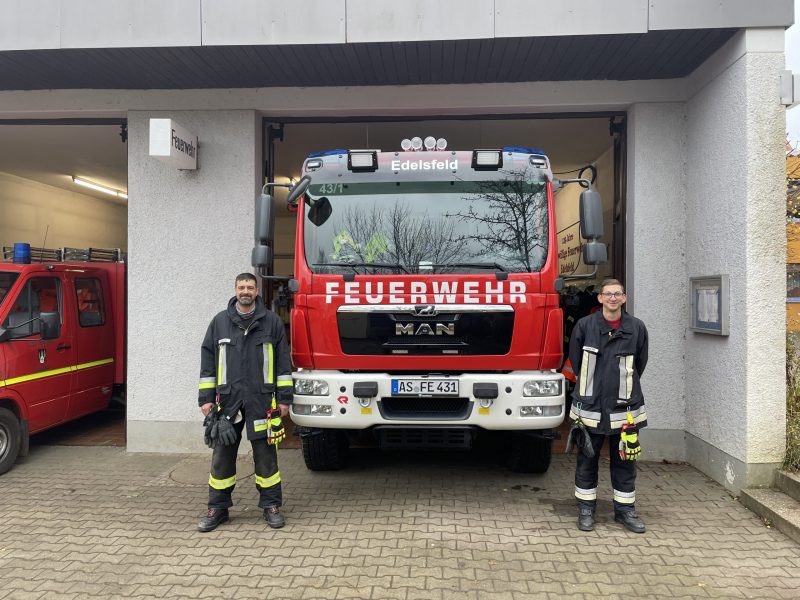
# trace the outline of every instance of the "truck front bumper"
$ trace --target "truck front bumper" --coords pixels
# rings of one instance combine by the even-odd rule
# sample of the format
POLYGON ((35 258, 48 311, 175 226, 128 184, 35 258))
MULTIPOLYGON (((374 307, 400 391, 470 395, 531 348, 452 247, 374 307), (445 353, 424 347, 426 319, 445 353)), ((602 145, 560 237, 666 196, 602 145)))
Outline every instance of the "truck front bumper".
POLYGON ((322 395, 300 394, 296 384, 291 414, 292 421, 298 425, 315 428, 332 428, 361 430, 381 425, 410 426, 474 426, 489 430, 526 430, 555 428, 563 422, 565 402, 563 375, 552 371, 516 371, 506 374, 484 373, 464 373, 459 375, 364 373, 346 373, 338 371, 305 370, 294 373, 294 380, 310 380, 327 383, 328 394, 322 395), (392 395, 393 380, 434 379, 438 381, 458 381, 458 395, 392 395), (532 381, 557 381, 557 395, 524 396, 523 390, 526 383, 532 381), (495 387, 496 398, 487 398, 495 387), (365 389, 369 390, 374 396, 364 397, 365 389))

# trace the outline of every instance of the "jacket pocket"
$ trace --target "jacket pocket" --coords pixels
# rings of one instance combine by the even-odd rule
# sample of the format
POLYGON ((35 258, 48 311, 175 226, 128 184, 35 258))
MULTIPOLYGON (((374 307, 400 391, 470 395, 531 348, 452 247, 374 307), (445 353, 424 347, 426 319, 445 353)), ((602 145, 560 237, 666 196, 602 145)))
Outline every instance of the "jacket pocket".
POLYGON ((579 380, 579 396, 590 397, 594 395, 594 379, 597 361, 598 349, 590 346, 583 346, 582 351, 582 356, 579 380))
POLYGON ((634 386, 634 356, 631 354, 621 354, 617 355, 619 375, 619 380, 617 404, 626 404, 631 398, 634 386))

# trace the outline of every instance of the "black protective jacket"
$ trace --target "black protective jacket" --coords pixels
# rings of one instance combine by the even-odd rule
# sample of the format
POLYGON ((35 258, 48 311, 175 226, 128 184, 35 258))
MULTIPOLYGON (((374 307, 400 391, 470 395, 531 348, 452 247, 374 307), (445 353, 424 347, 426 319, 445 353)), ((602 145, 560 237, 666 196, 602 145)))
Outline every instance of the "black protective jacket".
POLYGON ((280 404, 292 404, 293 390, 291 360, 283 323, 277 315, 266 308, 261 298, 257 296, 254 316, 244 319, 236 311, 236 297, 229 301, 227 310, 218 313, 211 321, 201 347, 201 365, 198 402, 200 406, 218 399, 223 413, 232 418, 243 408, 247 423, 247 436, 250 440, 264 438, 267 432, 266 413, 274 396, 280 404))
POLYGON ((620 326, 615 331, 603 316, 602 310, 579 320, 574 329, 570 340, 569 355, 577 380, 572 396, 571 419, 579 417, 592 433, 618 434, 629 412, 640 428, 646 426, 647 420, 640 380, 648 359, 648 332, 642 321, 623 312, 620 326))

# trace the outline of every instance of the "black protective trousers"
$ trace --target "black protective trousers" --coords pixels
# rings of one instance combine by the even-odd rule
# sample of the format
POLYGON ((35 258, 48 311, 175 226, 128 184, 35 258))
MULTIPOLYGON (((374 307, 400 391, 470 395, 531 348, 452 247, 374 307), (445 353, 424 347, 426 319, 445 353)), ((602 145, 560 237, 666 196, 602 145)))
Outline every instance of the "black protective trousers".
MULTIPOLYGON (((237 439, 235 443, 229 446, 218 446, 213 449, 209 482, 209 494, 208 509, 222 509, 232 507, 232 494, 235 486, 236 464, 238 448, 242 439, 242 433, 245 423, 243 418, 240 422, 234 424, 237 434, 237 439)), ((251 440, 255 468, 255 475, 256 487, 260 494, 259 507, 282 506, 282 494, 277 457, 277 447, 273 445, 268 445, 265 439, 251 440)))
POLYGON ((594 450, 595 458, 588 458, 578 450, 575 476, 576 498, 579 507, 594 510, 596 506, 596 498, 599 470, 599 464, 600 452, 605 440, 608 440, 610 460, 610 472, 613 491, 613 503, 615 512, 634 511, 636 469, 636 461, 630 460, 622 460, 619 455, 620 434, 609 435, 589 433, 594 450))

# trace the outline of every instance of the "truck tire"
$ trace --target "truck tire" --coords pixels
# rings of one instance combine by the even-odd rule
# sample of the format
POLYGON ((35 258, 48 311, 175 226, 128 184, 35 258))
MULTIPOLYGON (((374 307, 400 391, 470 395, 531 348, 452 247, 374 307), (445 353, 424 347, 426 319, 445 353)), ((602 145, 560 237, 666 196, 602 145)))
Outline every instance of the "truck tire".
POLYGON ((10 470, 13 466, 17 458, 21 446, 22 434, 20 423, 14 413, 5 408, 0 408, 0 475, 10 470))
POLYGON ((301 436, 304 461, 308 469, 315 471, 339 470, 345 467, 347 462, 348 448, 347 439, 343 432, 335 429, 312 429, 301 436))
POLYGON ((507 466, 511 471, 523 473, 545 473, 549 468, 552 456, 552 439, 541 437, 537 437, 520 432, 515 432, 512 437, 507 462, 507 466))

